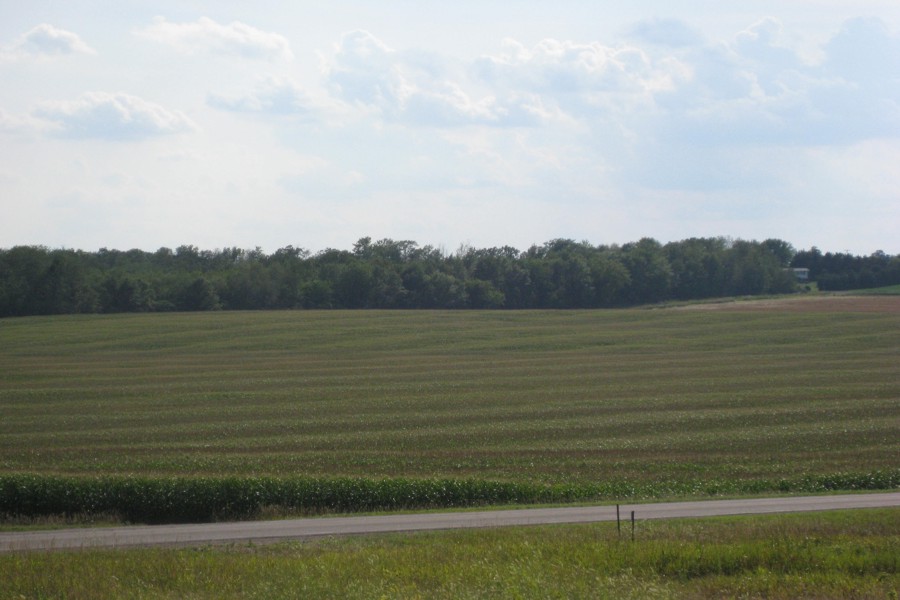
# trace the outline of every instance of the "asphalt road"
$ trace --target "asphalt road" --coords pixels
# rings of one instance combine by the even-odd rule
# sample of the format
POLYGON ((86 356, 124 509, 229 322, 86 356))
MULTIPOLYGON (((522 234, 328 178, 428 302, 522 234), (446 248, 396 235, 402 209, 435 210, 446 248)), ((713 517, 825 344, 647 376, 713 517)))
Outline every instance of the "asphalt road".
MULTIPOLYGON (((467 512, 413 514, 378 516, 313 518, 288 520, 74 529, 0 533, 0 552, 76 549, 104 547, 123 548, 145 546, 198 546, 207 544, 248 542, 261 543, 329 536, 450 529, 612 521, 616 519, 615 505, 603 506, 528 509, 467 512)), ((900 493, 865 494, 726 500, 620 505, 620 514, 623 521, 628 521, 633 510, 636 520, 815 511, 900 506, 900 493)))

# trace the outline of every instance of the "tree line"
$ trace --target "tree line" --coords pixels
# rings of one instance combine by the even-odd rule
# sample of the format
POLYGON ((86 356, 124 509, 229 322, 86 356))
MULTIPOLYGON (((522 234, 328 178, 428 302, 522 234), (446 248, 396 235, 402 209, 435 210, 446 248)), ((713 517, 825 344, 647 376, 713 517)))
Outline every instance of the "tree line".
POLYGON ((747 241, 724 238, 694 238, 664 244, 648 237, 625 245, 593 245, 568 239, 555 239, 523 251, 507 246, 482 249, 464 246, 451 253, 405 240, 365 238, 358 240, 350 250, 328 249, 315 253, 288 245, 268 255, 260 249, 225 248, 205 251, 189 245, 154 251, 101 249, 97 252, 29 246, 0 249, 0 317, 50 314, 307 308, 350 308, 499 309, 620 307, 664 301, 792 292, 798 285, 789 267, 807 267, 822 290, 900 284, 900 257, 878 252, 868 257, 824 253, 815 248, 798 252, 784 240, 747 241))

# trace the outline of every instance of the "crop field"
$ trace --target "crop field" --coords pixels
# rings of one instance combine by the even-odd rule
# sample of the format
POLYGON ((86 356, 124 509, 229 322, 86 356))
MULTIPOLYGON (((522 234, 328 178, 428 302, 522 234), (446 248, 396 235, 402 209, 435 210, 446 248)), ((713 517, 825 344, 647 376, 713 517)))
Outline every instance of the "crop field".
POLYGON ((146 477, 201 481, 210 478, 275 478, 495 482, 527 486, 574 486, 585 491, 568 499, 694 496, 710 494, 899 487, 900 478, 900 298, 894 295, 862 311, 842 303, 809 311, 731 307, 726 310, 498 311, 306 311, 39 317, 0 320, 0 475, 46 478, 146 477))

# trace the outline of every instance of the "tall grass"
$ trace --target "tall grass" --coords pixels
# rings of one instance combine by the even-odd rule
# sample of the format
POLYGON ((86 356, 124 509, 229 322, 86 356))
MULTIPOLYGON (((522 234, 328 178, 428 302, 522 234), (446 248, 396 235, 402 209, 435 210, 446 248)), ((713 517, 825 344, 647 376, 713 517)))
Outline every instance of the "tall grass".
POLYGON ((43 597, 80 599, 109 598, 642 598, 895 598, 900 582, 900 510, 884 510, 692 520, 638 522, 635 541, 617 535, 615 524, 572 525, 370 536, 262 546, 241 545, 195 549, 94 550, 0 555, 0 598, 43 597))

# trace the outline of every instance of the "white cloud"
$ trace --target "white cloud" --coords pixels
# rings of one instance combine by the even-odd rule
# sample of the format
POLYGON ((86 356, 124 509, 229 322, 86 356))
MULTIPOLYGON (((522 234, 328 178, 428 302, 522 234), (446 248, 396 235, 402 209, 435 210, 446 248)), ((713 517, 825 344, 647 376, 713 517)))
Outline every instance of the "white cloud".
POLYGON ((43 120, 35 118, 30 115, 20 115, 10 114, 0 107, 0 134, 27 136, 31 134, 38 134, 53 130, 53 124, 43 120))
POLYGON ((97 53, 76 34, 70 31, 58 28, 46 23, 42 23, 22 35, 2 56, 8 58, 58 56, 77 54, 94 54, 97 53))
POLYGON ((695 46, 701 44, 703 40, 702 36, 688 24, 678 19, 666 18, 653 18, 643 20, 632 26, 629 32, 630 36, 640 41, 662 46, 677 47, 695 46))
POLYGON ((475 64, 476 73, 484 80, 495 85, 502 84, 524 89, 557 95, 561 94, 605 91, 619 93, 640 92, 657 87, 663 74, 655 70, 648 55, 634 46, 608 47, 596 42, 582 43, 545 39, 530 50, 514 40, 507 39, 505 43, 504 54, 484 57, 475 64))
POLYGON ((765 17, 752 25, 745 30, 737 34, 736 38, 738 46, 756 46, 764 48, 771 48, 777 44, 782 34, 783 28, 782 23, 773 17, 765 17))
POLYGON ((856 18, 845 22, 840 32, 825 45, 826 57, 823 69, 826 74, 840 77, 848 81, 896 93, 900 90, 900 36, 892 34, 884 22, 876 18, 856 18))
POLYGON ((17 130, 20 125, 16 119, 11 115, 7 113, 0 107, 0 131, 5 132, 13 132, 17 130))
POLYGON ((810 72, 815 84, 809 88, 810 118, 826 125, 831 133, 828 138, 838 144, 853 143, 869 139, 900 139, 900 35, 891 32, 883 21, 876 18, 859 18, 846 21, 841 30, 825 45, 825 59, 819 70, 810 72))
POLYGON ((256 88, 247 95, 232 97, 213 94, 208 95, 207 103, 214 108, 237 112, 279 115, 306 114, 312 110, 312 102, 310 98, 297 83, 290 79, 271 76, 262 80, 256 88))
POLYGON ((21 133, 30 129, 31 123, 25 118, 12 115, 0 108, 0 133, 5 133, 9 134, 16 133, 21 133))
MULTIPOLYGON (((780 161, 803 148, 854 143, 862 140, 900 134, 900 113, 895 95, 876 88, 865 72, 854 81, 848 64, 868 64, 892 47, 894 37, 876 22, 849 23, 825 50, 826 62, 819 66, 804 61, 777 19, 764 18, 725 41, 706 42, 680 22, 655 22, 657 39, 668 32, 674 39, 665 44, 634 46, 544 39, 530 48, 507 38, 501 51, 455 69, 449 60, 431 56, 414 60, 408 51, 394 49, 366 31, 344 34, 325 72, 335 96, 389 121, 412 127, 426 126, 446 128, 469 125, 529 125, 537 133, 527 137, 528 150, 516 150, 504 133, 488 134, 488 147, 515 152, 515 161, 494 161, 491 168, 519 172, 501 179, 527 181, 536 171, 527 156, 552 154, 565 146, 570 156, 579 156, 581 173, 595 172, 593 186, 634 186, 639 189, 696 190, 703 193, 771 188, 792 175, 769 158, 779 156, 780 161), (854 42, 864 34, 870 38, 868 45, 854 42)), ((540 189, 551 189, 555 180, 589 191, 592 184, 569 163, 541 171, 540 189)), ((469 172, 484 171, 481 181, 491 181, 491 175, 477 164, 469 166, 469 172)), ((459 149, 467 147, 464 138, 444 138, 459 149)), ((432 182, 445 181, 443 174, 431 173, 432 182)), ((879 80, 895 81, 885 71, 879 80)))
MULTIPOLYGON (((704 42, 689 26, 677 21, 652 21, 642 33, 657 40, 656 45, 633 46, 545 39, 531 47, 507 38, 500 53, 482 57, 455 71, 442 58, 411 59, 409 51, 395 50, 368 32, 356 31, 343 35, 326 73, 335 95, 348 102, 368 108, 387 120, 411 126, 518 125, 568 124, 568 135, 584 132, 583 138, 565 143, 590 164, 602 166, 612 184, 678 190, 752 190, 791 176, 768 158, 813 148, 900 137, 899 53, 897 39, 880 20, 850 20, 823 50, 825 60, 820 66, 804 60, 780 21, 765 17, 724 41, 704 42)), ((533 152, 550 151, 540 145, 550 136, 550 128, 543 128, 544 134, 530 137, 533 152)), ((557 175, 566 178, 566 166, 557 175)))
POLYGON ((251 59, 274 60, 278 59, 292 60, 293 56, 288 39, 274 32, 266 32, 237 21, 224 25, 204 16, 195 22, 179 23, 170 22, 162 17, 156 17, 152 25, 136 33, 148 39, 171 46, 184 53, 204 53, 234 56, 251 59))
POLYGON ((56 124, 55 133, 61 137, 83 139, 138 140, 158 135, 178 133, 194 130, 196 126, 183 113, 171 111, 159 105, 125 93, 92 92, 84 94, 77 100, 65 102, 45 102, 34 111, 34 116, 56 124))
POLYGON ((404 106, 405 116, 410 122, 427 125, 432 124, 455 125, 482 125, 508 127, 530 127, 560 116, 556 110, 546 107, 538 96, 533 94, 518 94, 499 100, 491 95, 476 102, 458 86, 448 82, 444 86, 412 94, 404 106))
POLYGON ((0 219, 5 239, 28 243, 154 247, 186 243, 255 246, 348 244, 362 235, 456 245, 460 242, 525 245, 558 236, 624 242, 644 236, 741 235, 766 239, 782 229, 794 244, 823 243, 822 232, 838 237, 845 217, 852 211, 861 249, 876 230, 883 247, 896 217, 897 162, 900 139, 900 51, 896 45, 900 11, 887 0, 867 0, 860 6, 834 0, 765 3, 750 10, 684 8, 647 2, 610 7, 599 21, 590 6, 540 7, 510 19, 496 3, 409 7, 432 20, 398 19, 400 13, 366 4, 316 9, 268 3, 249 5, 203 1, 157 4, 157 13, 119 9, 90 20, 72 3, 22 3, 0 42, 8 57, 0 65, 5 75, 0 114, 0 176, 8 219, 0 219), (90 204, 64 213, 49 198, 83 198, 90 204), (498 232, 496 218, 515 213, 515 226, 498 232), (878 19, 841 20, 851 14, 877 14, 878 19), (147 140, 141 143, 108 143, 95 140, 147 140), (85 41, 99 52, 88 58, 85 41))
POLYGON ((721 146, 775 145, 784 146, 810 146, 851 144, 868 139, 900 137, 900 43, 879 20, 856 20, 847 22, 841 32, 825 46, 825 61, 820 65, 804 63, 799 53, 784 43, 781 23, 769 18, 759 22, 737 35, 733 41, 690 50, 679 57, 693 71, 693 77, 680 83, 671 92, 657 95, 654 102, 661 110, 643 131, 646 136, 675 143, 721 146))
POLYGON ((392 68, 396 51, 390 48, 383 42, 367 31, 357 30, 343 34, 336 48, 335 60, 338 66, 336 70, 361 70, 370 68, 380 72, 392 68))
POLYGON ((532 125, 552 114, 533 93, 512 94, 502 100, 490 95, 477 98, 464 88, 464 78, 454 80, 439 58, 410 52, 397 52, 367 31, 356 31, 343 34, 331 63, 326 66, 326 75, 333 90, 343 101, 377 110, 387 119, 413 125, 443 127, 471 125, 512 126, 532 125))
POLYGON ((337 47, 333 60, 326 68, 327 79, 337 94, 347 101, 370 106, 381 106, 389 109, 397 106, 410 86, 402 75, 396 53, 373 35, 365 31, 353 31, 343 35, 337 47))
POLYGON ((438 123, 450 125, 483 122, 489 122, 498 118, 493 98, 485 98, 480 101, 475 101, 456 84, 449 81, 430 86, 430 89, 418 89, 411 84, 404 90, 401 99, 401 108, 405 118, 414 123, 425 125, 438 123))
POLYGON ((631 115, 653 111, 654 96, 662 91, 671 90, 692 76, 691 69, 677 57, 667 54, 655 58, 643 49, 629 45, 612 47, 596 42, 583 43, 545 39, 529 49, 515 40, 506 39, 500 54, 481 57, 472 64, 471 72, 478 81, 489 86, 495 94, 504 99, 526 94, 539 100, 531 104, 545 106, 557 115, 555 120, 573 120, 589 127, 602 126, 603 132, 595 131, 605 137, 611 132, 627 135, 625 119, 631 115))

